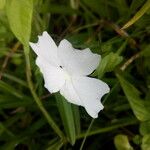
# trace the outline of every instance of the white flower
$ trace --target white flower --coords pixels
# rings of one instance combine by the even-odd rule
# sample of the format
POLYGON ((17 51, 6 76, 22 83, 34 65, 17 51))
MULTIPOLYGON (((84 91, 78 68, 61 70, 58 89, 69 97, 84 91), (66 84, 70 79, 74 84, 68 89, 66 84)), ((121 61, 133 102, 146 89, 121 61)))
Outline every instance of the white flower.
POLYGON ((85 107, 85 108, 87 112, 91 117, 96 118, 98 117, 98 112, 103 109, 103 105, 100 101, 103 95, 109 92, 110 90, 107 84, 100 80, 88 77, 86 76, 92 73, 97 67, 99 63, 101 58, 100 55, 92 53, 89 48, 87 48, 83 50, 74 49, 71 44, 70 42, 65 39, 61 41, 58 47, 57 46, 53 40, 48 34, 47 32, 43 32, 43 33, 39 38, 38 42, 36 43, 31 43, 30 41, 30 45, 34 51, 37 55, 36 63, 40 69, 43 75, 45 82, 45 87, 50 91, 48 92, 54 93, 60 91, 61 95, 65 97, 68 102, 85 107))

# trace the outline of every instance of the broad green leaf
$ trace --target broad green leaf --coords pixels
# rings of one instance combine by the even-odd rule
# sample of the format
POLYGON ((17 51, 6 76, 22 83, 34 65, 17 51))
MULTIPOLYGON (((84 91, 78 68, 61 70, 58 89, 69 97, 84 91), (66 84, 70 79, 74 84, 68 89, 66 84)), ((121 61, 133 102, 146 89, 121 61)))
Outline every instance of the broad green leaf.
POLYGON ((72 105, 66 101, 66 99, 58 93, 59 94, 56 94, 57 105, 59 110, 60 114, 64 127, 66 133, 68 138, 69 138, 70 143, 73 145, 75 143, 76 135, 75 122, 73 112, 72 105))
POLYGON ((133 148, 130 144, 128 140, 128 137, 126 135, 120 134, 116 136, 115 135, 114 143, 117 150, 133 150, 133 148))
POLYGON ((140 92, 131 84, 122 77, 121 76, 117 74, 117 76, 121 85, 126 96, 133 111, 136 117, 141 121, 145 121, 150 119, 150 111, 148 107, 148 106, 145 105, 144 101, 140 99, 140 92))
POLYGON ((125 29, 129 27, 133 24, 139 19, 143 16, 150 7, 150 0, 147 0, 147 1, 142 7, 133 17, 134 18, 132 18, 121 28, 124 29, 125 29))
POLYGON ((150 134, 148 134, 144 136, 142 140, 142 145, 141 146, 142 150, 150 150, 150 134))
POLYGON ((140 133, 143 135, 150 134, 150 121, 144 121, 146 122, 142 122, 140 125, 140 133))
POLYGON ((109 72, 113 71, 116 66, 123 60, 123 57, 118 55, 119 54, 115 53, 112 52, 110 53, 102 59, 98 67, 98 70, 97 68, 99 78, 102 77, 105 72, 109 72))
POLYGON ((28 45, 29 40, 30 38, 31 28, 31 24, 33 8, 33 0, 7 0, 6 3, 6 12, 10 26, 10 27, 12 31, 22 44, 27 45, 28 45))
POLYGON ((0 0, 0 9, 3 9, 5 5, 6 1, 7 0, 0 0))

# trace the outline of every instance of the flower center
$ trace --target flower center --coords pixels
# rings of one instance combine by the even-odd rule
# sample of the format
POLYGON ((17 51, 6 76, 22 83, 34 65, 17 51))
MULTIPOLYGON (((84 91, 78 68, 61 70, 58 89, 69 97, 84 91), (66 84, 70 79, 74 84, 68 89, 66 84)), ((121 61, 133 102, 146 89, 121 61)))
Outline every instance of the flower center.
POLYGON ((64 70, 65 79, 67 80, 71 80, 71 76, 69 75, 67 71, 64 70))
POLYGON ((59 67, 63 70, 65 79, 67 80, 71 80, 71 77, 63 66, 61 66, 59 67))

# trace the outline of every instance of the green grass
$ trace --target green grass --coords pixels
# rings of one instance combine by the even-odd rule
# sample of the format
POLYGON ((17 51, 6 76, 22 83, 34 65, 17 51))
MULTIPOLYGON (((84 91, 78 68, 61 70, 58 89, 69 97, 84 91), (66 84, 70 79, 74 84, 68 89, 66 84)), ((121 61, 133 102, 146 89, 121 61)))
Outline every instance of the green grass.
POLYGON ((0 150, 60 150, 58 149, 67 150, 81 149, 90 150, 103 150, 107 149, 114 150, 137 150, 135 149, 149 150, 150 144, 150 67, 149 63, 150 57, 150 0, 56 0, 0 0, 0 150), (102 55, 102 60, 99 66, 90 76, 104 80, 109 85, 111 89, 110 93, 104 96, 102 100, 105 109, 99 113, 99 117, 93 121, 83 108, 76 106, 65 101, 63 97, 58 94, 51 94, 44 88, 43 77, 35 63, 36 56, 29 46, 29 41, 37 42, 37 38, 43 31, 47 31, 55 40, 57 43, 64 38, 68 39, 76 48, 83 49, 89 47, 92 52, 102 55))

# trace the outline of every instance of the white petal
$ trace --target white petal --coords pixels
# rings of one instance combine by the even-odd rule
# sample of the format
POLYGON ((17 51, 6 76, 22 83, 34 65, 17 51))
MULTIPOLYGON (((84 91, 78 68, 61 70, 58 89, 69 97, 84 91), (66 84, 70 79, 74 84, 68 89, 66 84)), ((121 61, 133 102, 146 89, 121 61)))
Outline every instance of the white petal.
POLYGON ((99 111, 103 109, 103 106, 101 102, 100 101, 103 95, 109 92, 110 89, 109 88, 107 84, 97 79, 86 77, 73 77, 71 81, 67 81, 60 91, 61 94, 70 102, 85 107, 86 110, 89 115, 94 118, 97 118, 98 116, 99 111))
POLYGON ((65 83, 65 74, 63 70, 59 67, 55 67, 49 64, 47 61, 40 57, 37 57, 36 62, 36 63, 39 67, 41 72, 42 72, 44 79, 45 83, 45 87, 49 90, 50 93, 58 92, 62 87, 65 83))
POLYGON ((64 85, 60 90, 60 94, 64 96, 68 102, 78 105, 84 106, 83 105, 83 104, 76 92, 75 88, 74 88, 71 80, 66 80, 65 84, 64 85))
POLYGON ((63 65, 69 74, 70 73, 72 75, 88 75, 92 73, 97 67, 100 61, 100 55, 92 53, 89 48, 82 50, 78 50, 73 48, 71 44, 71 43, 64 39, 64 40, 61 41, 58 47, 58 55, 60 58, 63 65))
POLYGON ((57 55, 58 49, 54 41, 53 40, 46 31, 40 36, 38 36, 39 38, 37 43, 33 43, 31 42, 29 43, 32 48, 37 55, 41 57, 43 57, 43 59, 45 59, 51 64, 57 66, 59 66, 60 62, 58 58, 58 53, 57 55))

